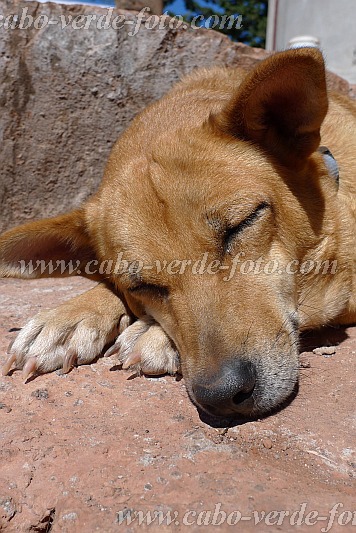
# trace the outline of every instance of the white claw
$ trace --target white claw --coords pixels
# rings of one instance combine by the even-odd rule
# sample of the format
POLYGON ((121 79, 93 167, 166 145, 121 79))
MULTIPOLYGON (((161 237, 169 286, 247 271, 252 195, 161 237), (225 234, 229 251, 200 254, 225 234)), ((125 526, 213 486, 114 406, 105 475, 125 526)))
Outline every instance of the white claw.
POLYGON ((114 354, 119 352, 120 346, 120 344, 119 337, 114 344, 104 353, 104 357, 109 357, 114 354))
POLYGON ((37 362, 36 357, 30 357, 25 364, 22 371, 23 377, 25 382, 36 370, 37 368, 37 362))
POLYGON ((2 375, 5 376, 8 374, 11 368, 13 363, 16 362, 16 354, 11 354, 2 368, 2 375))
POLYGON ((141 354, 137 353, 131 353, 123 363, 122 366, 123 369, 128 369, 129 367, 141 362, 141 354))
POLYGON ((16 339, 13 339, 10 343, 6 351, 7 354, 10 354, 12 347, 16 339))
POLYGON ((120 319, 119 325, 119 329, 118 331, 119 335, 125 331, 125 329, 131 325, 132 321, 129 315, 122 315, 120 319))
POLYGON ((77 365, 77 355, 74 351, 70 351, 65 355, 62 368, 62 373, 65 374, 69 372, 73 367, 77 365))

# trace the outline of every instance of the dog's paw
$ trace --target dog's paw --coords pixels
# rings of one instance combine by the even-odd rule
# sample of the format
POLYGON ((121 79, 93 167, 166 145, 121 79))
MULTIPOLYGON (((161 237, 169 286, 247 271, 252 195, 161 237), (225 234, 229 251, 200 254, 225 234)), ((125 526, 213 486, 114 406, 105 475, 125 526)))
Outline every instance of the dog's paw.
POLYGON ((138 320, 128 327, 120 334, 115 343, 106 353, 105 356, 110 356, 114 354, 118 354, 119 360, 122 364, 122 368, 133 370, 138 373, 148 375, 175 374, 180 372, 179 354, 171 340, 166 334, 159 324, 152 319, 148 318, 138 320))
POLYGON ((129 317, 124 315, 114 320, 112 316, 92 309, 80 309, 68 302, 55 309, 39 313, 25 325, 8 349, 9 357, 2 369, 2 374, 6 375, 14 364, 17 369, 22 369, 25 381, 32 373, 44 373, 62 369, 62 373, 67 373, 73 366, 90 363, 101 354, 105 346, 114 340, 130 323, 129 317))

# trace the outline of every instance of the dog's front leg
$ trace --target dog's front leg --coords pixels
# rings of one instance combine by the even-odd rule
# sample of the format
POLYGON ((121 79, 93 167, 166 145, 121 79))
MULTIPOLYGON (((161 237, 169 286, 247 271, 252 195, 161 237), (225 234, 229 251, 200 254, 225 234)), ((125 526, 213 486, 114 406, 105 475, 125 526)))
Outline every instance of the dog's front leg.
POLYGON ((105 354, 107 356, 117 353, 123 368, 133 370, 141 374, 151 375, 172 374, 180 373, 180 366, 179 355, 175 346, 171 340, 159 324, 149 317, 143 317, 128 327, 120 334, 115 343, 105 354))
POLYGON ((9 350, 9 357, 2 370, 4 375, 8 373, 14 363, 17 368, 23 369, 25 380, 34 372, 43 373, 61 369, 65 372, 69 372, 72 366, 90 363, 101 354, 105 346, 116 339, 130 323, 130 319, 120 298, 105 284, 101 283, 92 289, 66 302, 55 309, 41 312, 31 319, 21 330, 9 350))

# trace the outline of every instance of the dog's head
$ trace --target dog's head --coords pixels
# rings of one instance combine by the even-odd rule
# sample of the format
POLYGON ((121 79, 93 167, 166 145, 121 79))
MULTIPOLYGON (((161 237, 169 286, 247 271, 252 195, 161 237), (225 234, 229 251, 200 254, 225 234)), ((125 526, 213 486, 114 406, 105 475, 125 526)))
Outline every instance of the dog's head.
MULTIPOLYGON (((84 208, 44 226, 41 222, 19 231, 1 247, 6 251, 7 274, 15 275, 15 258, 41 256, 46 248, 46 257, 79 258, 82 269, 93 257, 115 266, 96 274, 96 278, 109 277, 136 316, 150 315, 158 322, 174 342, 180 354, 183 373, 192 400, 212 414, 252 416, 270 411, 283 402, 295 389, 298 373, 298 329, 314 311, 302 313, 300 307, 307 286, 312 284, 313 274, 301 276, 296 266, 306 258, 311 260, 325 228, 325 197, 335 197, 334 185, 325 178, 327 172, 320 155, 314 153, 320 144, 320 128, 327 111, 324 63, 321 54, 315 50, 297 50, 274 55, 262 63, 239 85, 236 73, 221 70, 221 94, 218 80, 212 81, 207 73, 197 76, 139 117, 114 147, 100 191, 84 208)), ((320 253, 322 259, 334 256, 333 244, 320 253)))

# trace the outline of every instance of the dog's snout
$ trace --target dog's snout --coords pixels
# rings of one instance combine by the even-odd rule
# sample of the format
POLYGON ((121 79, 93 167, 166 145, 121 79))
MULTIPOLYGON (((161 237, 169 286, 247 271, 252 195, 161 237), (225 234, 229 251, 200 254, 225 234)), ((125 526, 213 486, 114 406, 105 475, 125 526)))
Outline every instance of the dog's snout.
POLYGON ((192 384, 192 390, 195 401, 206 411, 217 416, 241 415, 246 416, 250 414, 254 403, 252 397, 256 382, 256 371, 254 365, 249 361, 237 359, 224 365, 219 374, 206 377, 202 381, 192 384))

